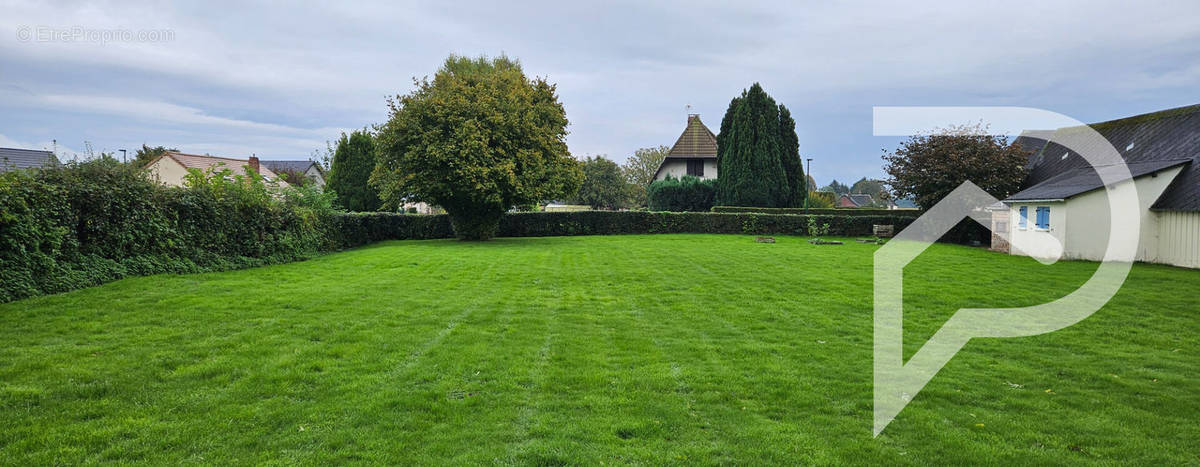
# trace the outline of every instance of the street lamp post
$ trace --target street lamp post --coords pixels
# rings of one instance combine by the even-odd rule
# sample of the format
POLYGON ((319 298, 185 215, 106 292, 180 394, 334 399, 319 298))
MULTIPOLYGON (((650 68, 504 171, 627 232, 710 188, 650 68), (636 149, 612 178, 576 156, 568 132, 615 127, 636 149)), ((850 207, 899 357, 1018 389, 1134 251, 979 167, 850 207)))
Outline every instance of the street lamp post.
POLYGON ((806 187, 804 208, 806 216, 808 213, 809 196, 811 192, 811 188, 809 185, 809 180, 811 177, 811 166, 812 158, 807 158, 807 167, 805 171, 805 187, 806 187))
POLYGON ((125 163, 127 162, 127 150, 125 149, 121 149, 118 151, 122 152, 122 162, 125 163))

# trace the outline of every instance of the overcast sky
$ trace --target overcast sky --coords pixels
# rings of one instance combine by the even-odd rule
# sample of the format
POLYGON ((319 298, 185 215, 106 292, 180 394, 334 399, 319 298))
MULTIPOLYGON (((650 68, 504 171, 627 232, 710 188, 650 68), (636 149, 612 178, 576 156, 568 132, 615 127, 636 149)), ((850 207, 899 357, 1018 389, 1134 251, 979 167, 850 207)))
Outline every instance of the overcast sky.
POLYGON ((881 176, 880 149, 895 147, 896 138, 872 137, 872 105, 1006 105, 1039 107, 1093 122, 1200 102, 1200 2, 1074 2, 1057 5, 953 1, 917 7, 911 2, 857 2, 838 5, 736 2, 602 2, 590 6, 561 0, 539 3, 449 1, 423 4, 330 2, 306 7, 213 2, 135 7, 103 2, 0 2, 0 147, 47 148, 55 138, 61 152, 83 151, 87 140, 99 151, 134 150, 143 143, 175 147, 186 152, 242 157, 255 154, 267 159, 306 159, 341 132, 378 123, 386 119, 385 96, 409 92, 413 78, 432 74, 448 54, 505 54, 520 59, 527 73, 555 82, 570 121, 568 144, 575 157, 602 154, 620 162, 639 147, 673 144, 685 125, 688 104, 715 132, 729 100, 757 80, 796 117, 802 155, 813 158, 813 174, 820 184, 881 176))

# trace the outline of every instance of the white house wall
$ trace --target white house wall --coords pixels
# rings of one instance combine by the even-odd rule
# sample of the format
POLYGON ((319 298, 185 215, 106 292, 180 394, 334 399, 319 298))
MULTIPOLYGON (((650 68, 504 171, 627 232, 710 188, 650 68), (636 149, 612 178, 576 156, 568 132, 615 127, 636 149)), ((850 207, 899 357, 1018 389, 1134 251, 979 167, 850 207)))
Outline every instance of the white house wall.
POLYGON ((153 177, 161 183, 171 186, 182 187, 188 171, 185 167, 170 157, 161 157, 147 168, 151 175, 153 177))
MULTIPOLYGON (((666 159, 663 164, 655 180, 663 180, 669 175, 675 178, 681 178, 687 174, 687 164, 686 160, 678 160, 666 159)), ((700 179, 713 179, 717 178, 717 168, 715 159, 704 159, 704 176, 700 179)))
MULTIPOLYGON (((1062 258, 1102 261, 1106 249, 1110 227, 1109 220, 1110 216, 1106 190, 1101 189, 1085 193, 1060 202, 1015 202, 1010 205, 1013 253, 1033 256, 1054 257, 1057 247, 1051 239, 1058 240, 1063 247, 1062 258), (1036 209, 1040 206, 1050 206, 1050 231, 1041 231, 1036 228, 1036 209), (1019 229, 1019 210, 1021 206, 1028 206, 1028 221, 1026 230, 1019 229)), ((1183 168, 1176 167, 1138 178, 1134 182, 1139 195, 1140 239, 1136 255, 1137 261, 1160 262, 1164 250, 1161 244, 1162 228, 1159 213, 1150 210, 1150 206, 1157 200, 1183 168)))
POLYGON ((1158 241, 1158 255, 1155 262, 1193 268, 1200 268, 1200 212, 1159 211, 1154 213, 1157 220, 1159 234, 1158 241))

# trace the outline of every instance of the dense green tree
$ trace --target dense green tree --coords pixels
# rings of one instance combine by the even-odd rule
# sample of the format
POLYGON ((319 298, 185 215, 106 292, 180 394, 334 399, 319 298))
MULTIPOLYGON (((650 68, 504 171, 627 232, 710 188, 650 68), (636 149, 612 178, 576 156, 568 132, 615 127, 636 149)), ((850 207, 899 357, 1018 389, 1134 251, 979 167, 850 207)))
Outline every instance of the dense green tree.
POLYGON ((482 240, 493 237, 504 212, 513 207, 575 194, 583 177, 578 161, 570 156, 565 141, 567 118, 554 86, 542 78, 527 79, 518 61, 502 56, 494 59, 450 56, 431 79, 415 80, 416 90, 389 100, 390 119, 378 129, 377 141, 379 162, 372 177, 385 202, 392 206, 409 199, 440 205, 449 215, 457 237, 461 239, 482 240))
POLYGON ((657 147, 640 148, 621 166, 622 173, 630 184, 631 206, 646 206, 647 202, 646 195, 646 189, 653 180, 658 169, 669 152, 670 148, 661 145, 657 147))
POLYGON ((799 152, 799 143, 795 128, 795 122, 789 111, 784 105, 780 104, 778 108, 779 116, 779 142, 781 149, 780 155, 781 161, 788 185, 786 194, 787 202, 786 207, 799 207, 804 206, 804 200, 807 195, 807 181, 799 152))
POLYGON ((135 152, 135 158, 132 162, 135 167, 144 168, 157 158, 168 152, 178 151, 174 148, 167 148, 163 146, 150 147, 144 143, 142 147, 135 152))
POLYGON ((357 130, 348 134, 342 133, 333 152, 329 176, 325 189, 334 192, 338 203, 345 209, 350 211, 365 212, 377 211, 382 207, 378 189, 368 182, 376 164, 375 143, 371 134, 365 130, 357 130))
POLYGON ((687 211, 706 212, 710 211, 713 206, 717 180, 700 178, 688 175, 678 179, 669 175, 665 179, 652 182, 648 188, 648 206, 651 211, 662 211, 683 212, 687 211))
POLYGON ((622 174, 619 166, 614 162, 601 156, 596 156, 585 159, 582 163, 583 180, 577 193, 570 203, 587 205, 595 209, 605 209, 614 210, 628 207, 630 199, 630 185, 622 174))
POLYGON ((802 202, 806 195, 803 185, 804 177, 793 120, 786 108, 779 105, 756 83, 732 100, 721 125, 721 132, 718 136, 718 177, 716 201, 719 205, 757 206, 762 207, 790 207, 802 202))
POLYGON ((978 124, 949 127, 933 134, 913 136, 904 142, 892 153, 884 153, 885 170, 890 176, 886 183, 895 199, 912 197, 921 208, 929 209, 965 181, 970 181, 993 196, 1002 199, 1018 191, 1026 175, 1026 162, 1029 154, 1018 145, 1010 143, 1005 136, 988 134, 985 126, 978 124))
POLYGON ((845 185, 839 182, 835 179, 828 185, 822 188, 818 191, 831 192, 837 195, 849 194, 851 188, 845 185))
POLYGON ((872 206, 877 207, 885 207, 887 202, 890 197, 886 189, 885 183, 881 180, 869 179, 864 177, 850 187, 850 193, 870 195, 874 201, 872 206))

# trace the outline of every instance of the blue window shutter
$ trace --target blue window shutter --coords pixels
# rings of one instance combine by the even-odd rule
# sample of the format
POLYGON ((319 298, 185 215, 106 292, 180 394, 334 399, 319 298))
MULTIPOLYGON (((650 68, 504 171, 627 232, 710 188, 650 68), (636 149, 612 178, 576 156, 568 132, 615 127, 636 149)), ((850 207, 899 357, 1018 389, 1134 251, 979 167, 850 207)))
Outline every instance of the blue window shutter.
POLYGON ((1023 229, 1027 228, 1028 208, 1027 206, 1021 206, 1019 209, 1019 228, 1023 229))
POLYGON ((1049 207, 1038 207, 1036 211, 1037 216, 1036 220, 1038 229, 1049 229, 1050 220, 1049 217, 1050 211, 1049 207))

